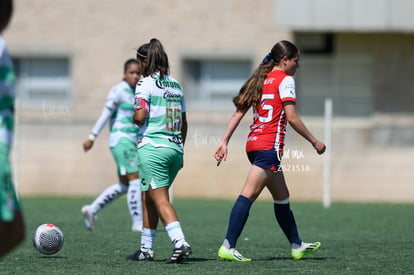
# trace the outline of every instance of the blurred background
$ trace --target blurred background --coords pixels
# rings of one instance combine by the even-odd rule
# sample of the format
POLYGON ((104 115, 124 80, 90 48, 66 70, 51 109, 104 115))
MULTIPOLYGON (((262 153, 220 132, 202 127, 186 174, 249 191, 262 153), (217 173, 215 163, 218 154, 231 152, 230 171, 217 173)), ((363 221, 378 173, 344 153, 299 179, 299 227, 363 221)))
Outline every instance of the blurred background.
MULTIPOLYGON (((296 74, 298 111, 304 122, 320 140, 325 138, 324 101, 331 97, 333 104, 331 186, 330 195, 334 201, 414 202, 414 87, 413 83, 414 61, 414 2, 410 0, 195 0, 138 0, 86 0, 16 0, 13 18, 4 36, 15 63, 17 76, 16 131, 13 150, 14 176, 21 196, 53 195, 62 196, 94 196, 117 180, 115 164, 108 148, 108 128, 100 134, 92 150, 85 155, 82 144, 102 110, 110 88, 122 79, 123 63, 134 55, 137 47, 155 37, 163 43, 170 60, 171 74, 181 82, 185 89, 188 110, 189 130, 186 146, 184 167, 175 181, 173 189, 175 197, 234 198, 239 192, 250 167, 243 148, 252 116, 246 116, 230 142, 228 161, 216 168, 213 152, 234 109, 231 99, 274 44, 281 39, 294 41, 301 50, 301 67, 296 74)), ((292 199, 311 201, 323 200, 325 158, 316 154, 311 146, 289 127, 284 162, 285 172, 292 199)), ((265 191, 261 199, 271 198, 265 191)))

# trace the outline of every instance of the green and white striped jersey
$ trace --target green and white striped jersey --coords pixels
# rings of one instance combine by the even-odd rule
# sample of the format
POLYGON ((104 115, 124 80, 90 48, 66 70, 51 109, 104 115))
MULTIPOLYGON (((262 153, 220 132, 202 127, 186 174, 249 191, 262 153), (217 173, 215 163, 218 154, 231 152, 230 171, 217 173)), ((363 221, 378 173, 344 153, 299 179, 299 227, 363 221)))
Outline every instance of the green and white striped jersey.
POLYGON ((139 127, 142 135, 142 139, 138 144, 138 148, 148 144, 158 147, 168 147, 183 152, 183 144, 181 132, 182 124, 182 113, 186 112, 186 109, 183 90, 180 84, 172 77, 168 75, 161 80, 158 73, 144 78, 138 82, 135 93, 135 109, 139 109, 140 105, 141 99, 145 100, 148 106, 148 111, 146 120, 144 125, 139 127))
POLYGON ((109 147, 115 147, 121 138, 127 138, 136 143, 138 139, 138 128, 133 121, 134 103, 134 92, 126 81, 122 81, 111 89, 106 99, 106 104, 101 116, 95 124, 92 130, 93 133, 97 134, 100 132, 107 120, 109 120, 109 130, 110 128, 109 143, 109 147))
POLYGON ((15 76, 11 59, 8 53, 7 47, 3 38, 0 35, 0 143, 5 144, 10 147, 12 142, 14 125, 14 111, 15 89, 15 76))

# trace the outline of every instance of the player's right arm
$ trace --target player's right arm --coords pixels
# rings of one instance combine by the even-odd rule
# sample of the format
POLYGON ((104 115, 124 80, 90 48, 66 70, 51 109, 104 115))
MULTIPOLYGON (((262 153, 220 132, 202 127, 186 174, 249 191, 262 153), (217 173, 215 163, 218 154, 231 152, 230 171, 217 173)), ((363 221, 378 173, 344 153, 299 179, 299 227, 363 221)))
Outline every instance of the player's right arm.
POLYGON ((147 79, 141 79, 138 83, 135 91, 134 104, 134 112, 133 119, 135 124, 139 126, 141 126, 145 123, 150 107, 149 103, 151 95, 150 88, 151 88, 149 85, 148 81, 144 81, 147 79))
POLYGON ((148 105, 147 101, 142 98, 135 98, 134 112, 133 119, 135 124, 139 126, 142 126, 145 122, 147 116, 148 110, 148 105))
POLYGON ((244 116, 246 114, 247 110, 236 110, 233 114, 227 126, 224 134, 223 137, 218 145, 215 150, 214 155, 215 158, 217 162, 217 166, 219 166, 222 160, 226 161, 227 157, 227 146, 229 141, 235 130, 244 116))
POLYGON ((111 117, 114 111, 117 107, 117 96, 118 94, 115 89, 112 89, 107 97, 105 106, 100 116, 93 127, 91 132, 88 137, 83 143, 83 148, 85 152, 89 151, 93 146, 94 142, 98 135, 101 131, 106 123, 111 117))

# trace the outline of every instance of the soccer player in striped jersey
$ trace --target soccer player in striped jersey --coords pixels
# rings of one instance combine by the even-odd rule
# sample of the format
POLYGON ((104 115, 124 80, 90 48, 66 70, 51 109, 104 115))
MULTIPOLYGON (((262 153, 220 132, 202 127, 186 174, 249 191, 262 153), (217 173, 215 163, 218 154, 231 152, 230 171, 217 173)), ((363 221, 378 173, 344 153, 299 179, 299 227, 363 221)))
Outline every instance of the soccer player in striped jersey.
POLYGON ((23 241, 25 234, 24 221, 21 208, 12 179, 11 167, 9 157, 11 145, 13 137, 14 121, 15 78, 12 61, 8 53, 6 44, 1 34, 7 26, 12 16, 13 8, 13 0, 0 0, 0 258, 10 251, 23 241))
POLYGON ((139 173, 141 182, 144 218, 140 249, 128 256, 126 260, 145 260, 150 261, 154 259, 153 246, 159 219, 163 222, 167 233, 174 246, 172 255, 165 263, 181 263, 183 259, 192 253, 192 249, 186 241, 176 212, 169 200, 168 189, 172 184, 178 172, 183 167, 183 149, 187 133, 186 107, 182 87, 169 73, 169 66, 168 57, 160 41, 153 38, 150 42, 141 46, 137 51, 137 59, 143 72, 144 78, 137 84, 135 96, 135 108, 134 119, 142 133, 142 138, 138 144, 139 173))
POLYGON ((280 164, 283 154, 284 141, 287 121, 293 129, 310 142, 318 154, 322 154, 325 150, 325 145, 313 136, 296 113, 296 106, 295 83, 293 77, 299 65, 300 54, 298 48, 292 43, 288 41, 280 41, 274 45, 270 52, 252 75, 241 88, 238 95, 233 99, 236 109, 228 124, 223 137, 214 152, 214 156, 218 163, 227 158, 227 145, 233 133, 248 110, 253 107, 253 121, 251 125, 246 145, 247 156, 252 165, 243 188, 232 209, 230 216, 226 237, 218 252, 218 257, 225 260, 236 261, 251 261, 251 259, 243 256, 235 249, 237 241, 248 218, 250 207, 265 187, 270 191, 274 201, 274 209, 275 217, 291 246, 291 256, 295 259, 300 259, 304 256, 317 250, 320 246, 320 242, 310 243, 303 242, 299 236, 295 220, 289 204, 289 193, 280 164))
POLYGON ((86 228, 90 230, 94 230, 94 220, 98 212, 114 200, 127 193, 127 201, 132 221, 132 231, 139 232, 142 230, 142 211, 141 192, 138 175, 137 156, 136 148, 138 137, 138 128, 135 124, 132 119, 134 107, 134 89, 140 77, 140 73, 138 69, 138 62, 134 59, 129 59, 124 64, 124 76, 123 80, 112 88, 107 97, 105 106, 99 118, 96 122, 87 140, 82 144, 85 152, 89 151, 92 147, 96 138, 103 128, 107 121, 109 121, 110 134, 109 137, 109 146, 117 167, 119 182, 107 187, 90 205, 86 205, 82 207, 81 211, 84 217, 84 223, 86 228))

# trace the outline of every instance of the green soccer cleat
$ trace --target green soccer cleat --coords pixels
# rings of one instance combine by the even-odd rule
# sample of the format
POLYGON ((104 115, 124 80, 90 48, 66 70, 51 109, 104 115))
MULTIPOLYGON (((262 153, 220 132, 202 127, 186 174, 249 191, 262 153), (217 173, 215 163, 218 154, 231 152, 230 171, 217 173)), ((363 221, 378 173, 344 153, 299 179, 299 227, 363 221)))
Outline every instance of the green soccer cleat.
POLYGON ((221 246, 218 252, 218 257, 221 259, 230 261, 245 262, 249 262, 252 260, 249 258, 247 258, 240 254, 237 250, 233 248, 229 249, 223 246, 221 246))
POLYGON ((308 243, 304 243, 303 241, 301 245, 299 248, 291 250, 291 254, 293 258, 293 259, 298 260, 302 259, 304 256, 314 252, 320 248, 321 244, 320 242, 308 243))

